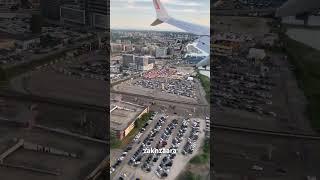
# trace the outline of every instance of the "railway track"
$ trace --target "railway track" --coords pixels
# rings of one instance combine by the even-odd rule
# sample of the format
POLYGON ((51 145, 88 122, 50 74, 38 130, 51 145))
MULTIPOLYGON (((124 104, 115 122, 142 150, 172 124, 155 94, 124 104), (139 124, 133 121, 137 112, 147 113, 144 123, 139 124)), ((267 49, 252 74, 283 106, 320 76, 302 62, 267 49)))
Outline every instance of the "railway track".
POLYGON ((236 127, 224 125, 215 124, 213 123, 212 127, 214 132, 214 129, 228 131, 238 132, 242 133, 255 134, 273 136, 282 137, 286 138, 290 138, 314 140, 320 140, 320 136, 309 134, 301 134, 297 133, 281 132, 274 131, 262 130, 255 129, 236 127))
POLYGON ((126 95, 131 96, 144 98, 152 100, 168 102, 181 104, 184 105, 189 105, 201 107, 206 107, 210 106, 208 104, 204 104, 188 102, 182 101, 178 101, 162 98, 152 97, 145 95, 131 93, 125 92, 121 92, 113 90, 110 90, 110 93, 126 95))

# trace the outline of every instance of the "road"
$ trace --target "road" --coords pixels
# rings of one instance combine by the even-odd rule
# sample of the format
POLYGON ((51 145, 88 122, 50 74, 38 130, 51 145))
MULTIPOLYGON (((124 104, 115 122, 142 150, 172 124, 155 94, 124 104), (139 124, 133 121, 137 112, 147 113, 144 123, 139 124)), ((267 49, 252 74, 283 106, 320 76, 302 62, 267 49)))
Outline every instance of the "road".
POLYGON ((83 109, 93 111, 101 112, 105 112, 107 107, 107 105, 105 106, 101 106, 92 104, 88 104, 79 102, 72 101, 60 99, 55 98, 43 97, 35 95, 29 95, 21 93, 15 92, 4 91, 0 91, 0 97, 18 100, 21 101, 26 101, 34 103, 42 103, 56 105, 64 107, 69 107, 79 109, 83 109))

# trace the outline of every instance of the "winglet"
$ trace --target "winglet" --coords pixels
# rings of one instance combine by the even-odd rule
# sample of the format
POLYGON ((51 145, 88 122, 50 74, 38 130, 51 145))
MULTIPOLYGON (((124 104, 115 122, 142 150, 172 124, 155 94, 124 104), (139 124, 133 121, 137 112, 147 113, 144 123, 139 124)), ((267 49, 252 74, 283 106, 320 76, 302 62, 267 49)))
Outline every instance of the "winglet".
POLYGON ((164 8, 160 1, 161 0, 153 0, 154 7, 156 11, 157 17, 157 19, 150 25, 155 26, 164 22, 168 19, 170 18, 167 12, 164 8))
POLYGON ((162 23, 164 22, 158 19, 156 19, 151 25, 151 26, 155 26, 162 23))

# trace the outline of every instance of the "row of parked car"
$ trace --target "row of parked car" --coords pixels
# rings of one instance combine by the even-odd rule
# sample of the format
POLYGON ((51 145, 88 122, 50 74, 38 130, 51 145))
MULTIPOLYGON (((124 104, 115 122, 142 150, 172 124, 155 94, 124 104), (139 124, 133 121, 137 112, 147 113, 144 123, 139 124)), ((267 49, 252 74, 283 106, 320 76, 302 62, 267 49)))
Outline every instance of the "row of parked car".
POLYGON ((183 148, 183 150, 181 152, 183 155, 192 154, 194 150, 194 149, 196 146, 197 141, 199 137, 200 129, 200 121, 198 120, 194 120, 192 123, 192 127, 190 135, 188 139, 187 138, 187 142, 183 148))
MULTIPOLYGON (((156 149, 160 149, 165 147, 167 145, 167 141, 171 135, 173 131, 173 130, 178 124, 178 120, 174 119, 168 126, 161 135, 160 138, 159 142, 156 145, 156 149)), ((144 163, 141 168, 146 172, 151 172, 151 169, 154 165, 160 159, 161 155, 161 153, 155 153, 149 155, 144 163)), ((172 162, 171 165, 172 167, 172 162)))
MULTIPOLYGON (((161 161, 155 172, 158 177, 161 178, 167 177, 169 172, 172 167, 174 158, 176 157, 176 153, 172 152, 165 155, 161 161)), ((184 119, 182 123, 176 136, 172 138, 172 143, 169 149, 174 149, 177 151, 183 139, 183 137, 187 130, 188 126, 188 120, 186 119, 184 119)), ((178 122, 175 118, 169 126, 168 127, 165 131, 164 133, 165 135, 167 131, 170 135, 172 134, 172 130, 178 125, 178 122)))

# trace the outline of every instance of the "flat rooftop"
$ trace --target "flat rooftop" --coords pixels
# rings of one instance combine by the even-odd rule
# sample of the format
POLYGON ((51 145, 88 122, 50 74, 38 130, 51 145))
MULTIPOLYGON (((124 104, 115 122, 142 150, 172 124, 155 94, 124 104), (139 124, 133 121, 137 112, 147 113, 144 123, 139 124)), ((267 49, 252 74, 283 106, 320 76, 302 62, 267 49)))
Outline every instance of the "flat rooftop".
POLYGON ((111 119, 110 124, 111 129, 116 130, 125 130, 129 125, 130 124, 144 111, 146 107, 139 105, 127 102, 121 101, 110 100, 110 115, 111 119))

